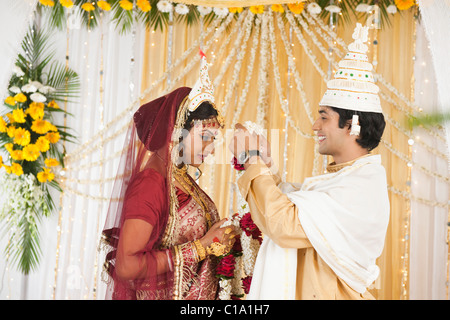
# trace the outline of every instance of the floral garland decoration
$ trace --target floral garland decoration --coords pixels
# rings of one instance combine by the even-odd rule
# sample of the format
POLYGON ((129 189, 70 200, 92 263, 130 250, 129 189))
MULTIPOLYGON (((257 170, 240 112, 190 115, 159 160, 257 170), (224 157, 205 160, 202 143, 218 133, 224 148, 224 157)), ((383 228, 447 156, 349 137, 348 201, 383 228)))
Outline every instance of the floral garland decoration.
MULTIPOLYGON (((262 233, 253 221, 250 212, 248 212, 248 204, 237 191, 238 211, 222 226, 232 225, 236 227, 238 231, 238 235, 231 251, 227 254, 221 257, 216 271, 216 275, 220 280, 219 284, 220 288, 219 295, 219 300, 239 300, 249 293, 256 257, 262 242, 262 233)), ((244 125, 251 133, 264 134, 261 126, 247 120, 244 125)), ((232 164, 233 168, 237 170, 237 176, 239 177, 243 174, 244 166, 237 163, 236 158, 233 158, 232 164)))
POLYGON ((58 147, 62 141, 71 141, 72 135, 66 132, 67 128, 53 124, 53 113, 66 113, 58 104, 76 96, 79 88, 78 76, 75 72, 55 62, 49 65, 54 53, 47 53, 49 35, 32 28, 25 37, 22 46, 23 54, 19 54, 9 84, 9 95, 3 102, 8 111, 0 117, 0 150, 9 157, 3 159, 0 155, 0 167, 5 169, 0 178, 2 191, 6 199, 0 207, 0 219, 6 222, 5 227, 11 235, 6 250, 7 257, 12 257, 12 262, 16 262, 21 272, 27 274, 38 265, 40 254, 38 223, 42 217, 48 217, 55 208, 49 187, 62 191, 55 178, 54 169, 59 166, 64 167, 64 152, 58 147))
MULTIPOLYGON (((77 9, 85 25, 91 28, 96 26, 101 12, 111 12, 113 20, 122 32, 129 31, 134 20, 144 22, 150 28, 163 30, 169 23, 169 16, 173 14, 177 21, 184 21, 187 26, 199 22, 201 16, 205 22, 210 22, 214 19, 223 19, 230 13, 238 15, 248 10, 257 15, 269 10, 285 15, 286 11, 282 4, 262 5, 255 5, 244 7, 210 7, 191 5, 164 0, 39 0, 39 10, 51 10, 52 17, 51 22, 53 26, 60 29, 65 26, 66 15, 65 10, 77 9)), ((301 0, 287 4, 289 12, 298 15, 306 8, 310 14, 319 15, 326 20, 329 15, 335 14, 344 15, 347 21, 351 14, 364 14, 369 16, 375 5, 370 5, 371 1, 366 1, 343 0, 336 4, 330 0, 301 0)), ((413 10, 418 12, 415 0, 388 0, 379 1, 377 5, 381 12, 383 20, 389 21, 389 15, 395 15, 398 11, 413 10)))

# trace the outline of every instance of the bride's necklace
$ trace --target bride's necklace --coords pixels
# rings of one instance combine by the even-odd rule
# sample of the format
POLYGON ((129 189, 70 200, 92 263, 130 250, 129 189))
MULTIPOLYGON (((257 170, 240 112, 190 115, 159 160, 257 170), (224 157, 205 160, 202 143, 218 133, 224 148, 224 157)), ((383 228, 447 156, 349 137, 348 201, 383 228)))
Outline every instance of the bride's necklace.
POLYGON ((210 229, 212 224, 211 215, 208 209, 208 206, 202 195, 199 186, 195 184, 189 176, 187 172, 187 168, 185 165, 181 168, 174 166, 174 177, 186 191, 190 195, 194 198, 194 199, 202 208, 204 212, 207 223, 208 229, 210 229))

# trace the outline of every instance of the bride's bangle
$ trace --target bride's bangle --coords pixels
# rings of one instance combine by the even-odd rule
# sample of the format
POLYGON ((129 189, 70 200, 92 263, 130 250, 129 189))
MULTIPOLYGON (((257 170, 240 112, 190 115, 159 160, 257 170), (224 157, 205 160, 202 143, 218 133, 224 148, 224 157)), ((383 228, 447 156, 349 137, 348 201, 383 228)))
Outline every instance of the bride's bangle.
POLYGON ((201 261, 205 259, 206 257, 206 250, 201 243, 200 240, 195 240, 193 243, 193 244, 196 249, 196 250, 198 257, 198 261, 201 261))

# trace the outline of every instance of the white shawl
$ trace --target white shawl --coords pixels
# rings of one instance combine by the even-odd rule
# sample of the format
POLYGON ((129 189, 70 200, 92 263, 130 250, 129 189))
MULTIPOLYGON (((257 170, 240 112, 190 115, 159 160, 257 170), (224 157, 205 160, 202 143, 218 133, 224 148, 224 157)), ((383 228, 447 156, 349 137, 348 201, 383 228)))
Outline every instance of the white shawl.
MULTIPOLYGON (((336 172, 305 179, 300 190, 292 191, 294 187, 289 190, 282 190, 298 208, 299 220, 309 240, 319 255, 336 274, 340 278, 356 291, 363 294, 379 274, 379 269, 375 262, 382 252, 389 219, 389 201, 387 191, 386 174, 379 155, 360 158, 352 165, 336 172)), ((278 247, 272 240, 265 236, 256 261, 251 289, 247 299, 295 299, 295 292, 297 265, 297 248, 289 249, 278 247)))

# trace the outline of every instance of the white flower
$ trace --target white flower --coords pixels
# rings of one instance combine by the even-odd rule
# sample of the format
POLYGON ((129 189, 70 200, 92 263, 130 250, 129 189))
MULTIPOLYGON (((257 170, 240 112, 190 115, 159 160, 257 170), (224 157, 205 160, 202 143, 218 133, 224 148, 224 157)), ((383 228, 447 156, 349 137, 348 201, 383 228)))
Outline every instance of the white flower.
POLYGON ((197 6, 197 9, 201 15, 209 15, 207 14, 211 13, 212 9, 211 7, 197 6))
POLYGON ((17 87, 17 86, 13 86, 9 88, 9 92, 10 91, 16 94, 21 92, 20 88, 17 87))
POLYGON ((176 13, 181 14, 179 15, 184 15, 188 13, 189 13, 189 7, 187 5, 183 4, 180 4, 176 5, 175 9, 176 13))
POLYGON ((157 6, 158 10, 164 13, 167 13, 172 12, 173 9, 173 5, 168 1, 164 0, 157 2, 157 6))
POLYGON ((315 15, 315 14, 319 14, 322 10, 320 6, 316 3, 314 2, 312 2, 308 4, 307 9, 309 13, 315 15))
POLYGON ((397 12, 397 8, 396 5, 392 4, 388 6, 386 10, 387 10, 387 12, 391 14, 395 14, 397 12))
POLYGON ((37 87, 30 83, 27 84, 21 87, 22 92, 29 93, 35 92, 37 91, 37 87))
POLYGON ((47 94, 52 93, 56 91, 56 89, 50 86, 41 86, 43 87, 39 88, 39 92, 44 93, 42 94, 47 94))
POLYGON ((43 84, 38 81, 29 81, 29 84, 31 84, 37 88, 38 91, 43 85, 43 84))
POLYGON ((373 7, 367 4, 362 3, 358 5, 355 10, 359 12, 369 12, 372 8, 373 7))
POLYGON ((14 66, 13 69, 13 71, 16 75, 18 77, 24 76, 25 74, 20 67, 16 66, 14 66))
POLYGON ((335 5, 330 5, 326 7, 325 6, 325 10, 329 11, 331 13, 339 13, 341 10, 341 8, 335 5))
POLYGON ((216 15, 221 18, 222 18, 226 17, 229 12, 228 8, 224 7, 225 8, 216 8, 216 6, 213 10, 216 15))
POLYGON ((30 99, 35 102, 45 102, 47 100, 45 96, 40 93, 36 92, 30 95, 30 99))

